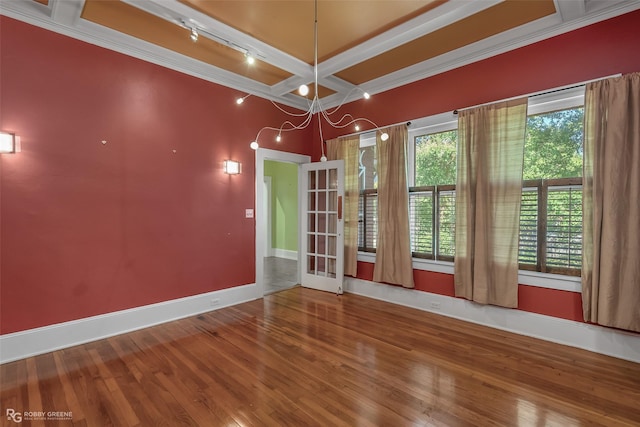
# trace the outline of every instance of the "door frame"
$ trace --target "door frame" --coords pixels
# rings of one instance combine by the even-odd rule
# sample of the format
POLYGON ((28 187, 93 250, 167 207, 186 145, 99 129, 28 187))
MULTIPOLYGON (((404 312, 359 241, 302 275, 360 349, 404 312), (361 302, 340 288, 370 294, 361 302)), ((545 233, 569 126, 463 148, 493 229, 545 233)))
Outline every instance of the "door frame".
POLYGON ((263 224, 265 228, 265 235, 266 239, 264 247, 265 249, 265 256, 269 257, 273 255, 274 251, 272 243, 272 204, 271 200, 272 196, 272 176, 264 176, 263 197, 264 204, 263 205, 266 210, 263 217, 257 217, 263 219, 263 224))
MULTIPOLYGON (((266 214, 264 211, 264 161, 269 160, 282 162, 293 163, 298 165, 311 162, 311 156, 262 148, 256 149, 256 163, 255 168, 256 172, 255 183, 255 228, 255 255, 256 253, 255 266, 256 291, 255 298, 259 299, 264 297, 264 264, 266 231, 263 219, 266 214)), ((301 237, 298 232, 298 262, 297 281, 300 282, 301 241, 301 237)), ((298 184, 298 203, 300 203, 301 197, 301 188, 298 184)), ((300 209, 298 209, 298 221, 301 221, 300 214, 300 209)))

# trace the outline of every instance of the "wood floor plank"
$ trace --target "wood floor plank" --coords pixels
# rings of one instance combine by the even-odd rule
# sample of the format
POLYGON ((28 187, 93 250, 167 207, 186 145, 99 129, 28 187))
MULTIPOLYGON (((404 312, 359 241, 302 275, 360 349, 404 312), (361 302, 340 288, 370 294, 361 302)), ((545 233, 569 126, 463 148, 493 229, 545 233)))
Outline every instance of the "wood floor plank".
MULTIPOLYGON (((55 425, 118 426, 301 426, 381 426, 640 426, 640 364, 625 361, 350 294, 339 296, 297 287, 257 300, 170 323, 10 363, 0 366, 0 394, 3 406, 20 411, 72 411, 73 420, 55 421, 55 425)), ((54 425, 41 419, 23 425, 54 425)))

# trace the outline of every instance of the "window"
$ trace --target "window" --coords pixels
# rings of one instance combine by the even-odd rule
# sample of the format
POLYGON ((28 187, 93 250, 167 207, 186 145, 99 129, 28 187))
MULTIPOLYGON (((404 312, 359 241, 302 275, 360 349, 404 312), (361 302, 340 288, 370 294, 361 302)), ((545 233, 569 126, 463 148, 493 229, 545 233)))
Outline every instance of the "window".
POLYGON ((524 155, 522 204, 520 222, 519 260, 521 269, 572 275, 580 275, 582 248, 582 170, 583 148, 583 107, 578 107, 529 116, 527 120, 527 130, 524 155))
POLYGON ((457 130, 450 130, 438 132, 417 134, 414 138, 413 152, 414 164, 414 186, 409 189, 410 238, 412 251, 414 257, 453 261, 455 237, 455 193, 456 169, 457 130))
MULTIPOLYGON (((530 98, 524 157, 522 203, 520 219, 519 258, 520 269, 568 275, 579 275, 581 266, 582 222, 583 86, 530 98)), ((410 241, 414 258, 453 261, 455 249, 455 198, 457 135, 457 118, 449 113, 424 119, 412 125, 409 132, 409 182, 413 184, 409 189, 410 241)), ((360 207, 359 250, 375 253, 377 226, 377 189, 375 137, 361 138, 360 175, 360 207)))
POLYGON ((359 213, 358 246, 360 251, 371 252, 375 252, 377 235, 377 159, 376 152, 375 137, 361 141, 361 145, 359 159, 359 185, 361 192, 359 200, 359 213))

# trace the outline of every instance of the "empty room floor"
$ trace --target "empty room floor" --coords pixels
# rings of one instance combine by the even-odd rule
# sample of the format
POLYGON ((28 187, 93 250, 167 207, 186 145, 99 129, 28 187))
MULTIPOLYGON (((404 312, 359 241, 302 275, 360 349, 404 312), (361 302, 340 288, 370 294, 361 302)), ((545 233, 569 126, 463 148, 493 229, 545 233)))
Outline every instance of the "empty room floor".
POLYGON ((296 287, 260 299, 154 327, 10 363, 0 366, 1 404, 19 411, 71 411, 72 421, 58 421, 55 425, 117 426, 154 425, 249 426, 315 425, 322 426, 405 426, 425 425, 448 426, 640 426, 640 364, 634 363, 526 337, 351 294, 337 295, 296 287))

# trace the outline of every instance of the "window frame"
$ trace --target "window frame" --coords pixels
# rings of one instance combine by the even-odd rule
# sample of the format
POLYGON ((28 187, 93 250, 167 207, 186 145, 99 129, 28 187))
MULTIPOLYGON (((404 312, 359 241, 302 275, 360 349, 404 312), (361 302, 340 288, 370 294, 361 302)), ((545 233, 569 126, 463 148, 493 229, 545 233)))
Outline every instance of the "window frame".
MULTIPOLYGON (((411 120, 408 135, 409 143, 407 149, 407 179, 412 187, 415 183, 415 138, 420 135, 456 130, 458 126, 457 115, 452 112, 446 112, 414 120, 411 120)), ((554 90, 541 94, 529 96, 528 101, 527 116, 535 115, 584 106, 585 85, 578 85, 572 87, 554 90)), ((552 270, 548 272, 533 271, 524 266, 519 266, 518 284, 581 293, 581 276, 557 274, 558 270, 552 270)), ((439 273, 454 274, 454 261, 424 258, 414 256, 412 259, 413 269, 439 273)), ((360 147, 371 145, 375 144, 375 132, 368 132, 360 135, 360 147)), ((358 261, 375 263, 375 252, 366 252, 358 251, 358 261)))

